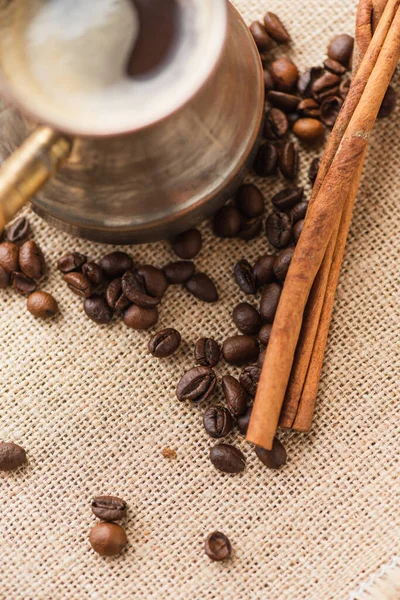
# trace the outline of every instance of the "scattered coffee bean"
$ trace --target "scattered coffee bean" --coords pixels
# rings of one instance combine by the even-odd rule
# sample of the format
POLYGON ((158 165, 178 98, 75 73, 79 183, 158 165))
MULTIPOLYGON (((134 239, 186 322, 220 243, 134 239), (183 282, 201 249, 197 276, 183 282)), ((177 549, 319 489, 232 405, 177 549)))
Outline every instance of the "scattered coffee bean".
POLYGON ((216 236, 222 238, 233 238, 238 235, 241 225, 241 217, 237 207, 230 205, 225 205, 218 210, 214 215, 213 220, 213 231, 216 236))
POLYGON ((271 37, 274 41, 280 44, 286 44, 290 42, 291 38, 288 32, 277 15, 271 12, 267 12, 264 17, 264 25, 266 30, 271 37))
POLYGON ((336 95, 341 80, 339 76, 332 74, 334 73, 325 72, 322 76, 315 80, 312 86, 312 97, 320 103, 325 97, 329 96, 336 95))
POLYGON ((106 279, 105 274, 103 270, 96 262, 90 261, 83 264, 82 268, 82 272, 84 276, 88 279, 94 288, 96 288, 104 284, 106 279))
POLYGON ((204 273, 199 272, 192 276, 186 283, 186 289, 195 297, 204 302, 211 303, 217 302, 219 298, 217 290, 214 283, 209 276, 204 273))
POLYGON ((63 278, 67 284, 69 289, 74 293, 80 297, 85 298, 89 298, 93 292, 93 288, 90 282, 83 273, 77 272, 72 272, 64 274, 63 278))
POLYGON ((294 252, 294 248, 287 248, 281 251, 276 259, 274 265, 274 272, 275 276, 280 282, 284 282, 292 259, 294 252))
POLYGON ((24 449, 20 446, 12 442, 0 442, 0 471, 4 471, 4 472, 13 470, 19 467, 26 462, 26 453, 24 449))
POLYGON ((320 118, 321 111, 318 103, 314 99, 310 98, 306 98, 300 102, 298 107, 298 111, 301 117, 313 118, 317 119, 320 118))
POLYGON ((350 59, 352 55, 354 44, 354 38, 346 34, 342 34, 335 37, 330 43, 328 47, 327 52, 329 58, 338 62, 345 67, 349 66, 350 59))
POLYGON ((343 104, 343 100, 336 96, 332 96, 325 98, 321 106, 321 119, 324 124, 328 127, 333 127, 343 104))
POLYGON ((300 118, 295 124, 293 128, 293 133, 303 142, 307 144, 318 144, 324 141, 325 133, 325 128, 319 120, 310 118, 300 118))
POLYGON ((341 76, 346 72, 346 68, 341 64, 335 60, 330 58, 327 58, 324 62, 324 66, 326 70, 336 75, 341 76))
POLYGON ((175 261, 177 262, 172 262, 166 265, 163 269, 164 274, 169 284, 184 284, 194 275, 195 271, 195 266, 193 262, 189 261, 175 261))
POLYGON ((3 266, 0 266, 0 289, 4 289, 8 287, 9 286, 11 281, 11 277, 9 273, 5 270, 3 266))
POLYGON ((282 289, 281 285, 277 283, 270 283, 264 290, 261 296, 260 305, 260 313, 262 318, 265 323, 272 323, 274 319, 276 311, 278 307, 280 297, 282 289))
POLYGON ((241 385, 246 391, 250 396, 254 397, 256 393, 261 373, 261 367, 256 364, 250 365, 244 368, 240 375, 239 381, 241 385))
POLYGON ((90 532, 89 539, 91 546, 95 552, 103 556, 115 556, 121 553, 128 542, 125 530, 120 526, 114 523, 110 523, 104 522, 105 523, 100 523, 94 526, 90 532))
POLYGON ((264 363, 266 353, 266 349, 265 347, 260 350, 260 353, 256 364, 260 367, 262 368, 264 363))
POLYGON ((167 328, 157 332, 157 333, 153 335, 149 342, 148 347, 151 354, 158 358, 165 358, 174 354, 181 344, 181 336, 179 332, 172 328, 167 328))
POLYGON ((94 498, 91 505, 91 509, 94 515, 100 519, 109 522, 118 521, 122 519, 126 516, 126 512, 127 506, 125 501, 115 496, 99 496, 94 498))
POLYGON ((147 295, 145 287, 144 278, 140 276, 138 272, 128 271, 122 277, 122 290, 125 297, 138 306, 146 309, 155 307, 159 305, 162 299, 147 295))
POLYGON ((378 114, 378 118, 386 118, 390 116, 396 108, 397 98, 397 94, 394 88, 390 84, 385 95, 380 109, 378 114))
POLYGON ((292 226, 290 217, 286 214, 281 212, 273 213, 268 217, 266 224, 266 231, 268 240, 275 248, 282 249, 288 246, 291 240, 292 234, 292 226))
POLYGON ((253 184, 244 184, 238 190, 235 199, 236 207, 243 216, 249 218, 254 218, 263 215, 265 208, 264 198, 262 193, 258 187, 253 184))
POLYGON ((271 283, 274 277, 273 270, 275 259, 275 257, 267 254, 260 257, 256 262, 254 267, 253 272, 255 276, 257 286, 261 286, 271 283))
POLYGON ((274 82, 270 73, 269 70, 264 68, 263 75, 264 73, 264 80, 265 92, 267 92, 273 90, 274 86, 274 82))
POLYGON ((158 311, 157 307, 145 308, 134 305, 126 310, 124 314, 124 323, 129 327, 136 330, 145 330, 150 328, 154 326, 158 321, 158 311))
POLYGON ((12 272, 11 279, 12 285, 15 290, 22 295, 28 296, 37 290, 37 286, 36 282, 28 277, 24 274, 20 272, 12 272))
POLYGON ((20 217, 15 220, 7 229, 6 234, 6 238, 8 242, 15 243, 20 243, 25 241, 28 237, 30 233, 30 225, 28 220, 24 217, 20 217))
POLYGON ((238 335, 227 338, 223 343, 222 352, 224 359, 230 364, 240 366, 256 361, 259 353, 259 349, 258 342, 252 337, 245 335, 238 335))
POLYGON ((285 211, 290 209, 302 201, 304 193, 304 187, 298 187, 293 189, 284 189, 278 193, 272 198, 272 202, 275 208, 279 211, 285 211))
POLYGON ((134 263, 132 259, 129 255, 124 252, 120 251, 115 251, 104 256, 98 263, 105 273, 107 278, 111 280, 115 279, 124 275, 124 273, 134 268, 134 263))
POLYGON ((27 308, 30 313, 35 317, 45 319, 51 318, 57 314, 58 310, 58 306, 57 302, 54 297, 50 293, 42 291, 32 293, 28 298, 27 303, 27 308))
POLYGON ((262 344, 266 346, 268 345, 272 329, 272 324, 267 324, 263 325, 259 332, 258 336, 259 340, 262 344))
POLYGON ((58 260, 57 266, 58 270, 65 274, 73 271, 77 271, 81 269, 87 260, 86 256, 80 253, 76 252, 72 252, 65 255, 58 260))
POLYGON ((221 406, 210 406, 205 412, 203 416, 203 421, 204 427, 209 436, 215 439, 219 439, 228 435, 231 431, 233 427, 233 420, 229 411, 225 408, 221 406))
POLYGON ((242 219, 241 227, 238 236, 241 240, 248 241, 259 236, 262 230, 263 221, 262 217, 256 217, 249 219, 242 219))
POLYGON ((299 74, 297 67, 288 57, 280 57, 271 64, 271 74, 278 92, 279 91, 290 93, 295 89, 299 74))
POLYGON ((222 561, 230 558, 232 550, 231 549, 231 544, 229 540, 223 533, 219 532, 214 532, 208 536, 205 543, 205 552, 210 559, 214 561, 222 561))
POLYGON ((286 142, 282 147, 279 154, 279 167, 282 174, 286 179, 292 180, 296 178, 298 171, 299 159, 298 150, 293 142, 286 142))
POLYGON ((254 21, 249 27, 251 33, 259 51, 264 52, 268 51, 273 46, 273 42, 266 29, 260 22, 254 21))
POLYGON ((236 417, 245 413, 247 406, 248 397, 246 391, 239 382, 239 381, 232 376, 227 375, 222 378, 222 383, 223 391, 228 409, 229 409, 230 413, 236 417))
POLYGON ((233 320, 236 326, 241 333, 248 335, 254 335, 258 334, 262 324, 261 317, 259 313, 255 307, 246 302, 242 302, 237 305, 234 309, 232 315, 233 320))
POLYGON ((90 319, 99 324, 106 324, 110 322, 112 318, 113 314, 105 299, 101 296, 91 296, 90 298, 86 298, 84 302, 84 310, 86 314, 90 319))
POLYGON ((38 245, 33 241, 27 241, 21 246, 19 254, 19 262, 21 271, 28 277, 35 280, 39 280, 43 277, 45 269, 45 263, 43 254, 38 245))
POLYGON ((124 311, 132 304, 130 300, 124 295, 122 288, 122 278, 117 278, 111 281, 106 290, 105 295, 106 300, 111 309, 115 311, 120 313, 124 311))
POLYGON ((258 176, 263 177, 268 177, 273 175, 276 173, 278 165, 278 150, 272 143, 267 143, 260 146, 253 167, 254 171, 258 176))
POLYGON ((317 177, 320 165, 320 159, 319 157, 315 157, 312 161, 309 168, 308 175, 309 178, 312 183, 313 185, 317 177))
POLYGON ((304 225, 305 221, 304 220, 300 220, 294 225, 293 230, 293 235, 294 243, 297 244, 303 230, 304 225))
POLYGON ((255 452, 257 456, 264 465, 270 468, 274 469, 278 469, 286 464, 287 460, 287 456, 285 448, 281 442, 275 437, 273 441, 273 445, 272 450, 269 451, 263 448, 255 446, 255 452))
POLYGON ((246 435, 250 421, 252 412, 252 406, 249 406, 244 414, 239 416, 237 419, 237 424, 239 432, 243 435, 246 435))
POLYGON ((191 229, 175 237, 171 244, 173 250, 178 257, 182 259, 189 260, 193 258, 198 255, 202 247, 202 236, 199 230, 195 229, 191 229))
POLYGON ((195 403, 199 403, 205 400, 211 396, 216 386, 217 379, 213 370, 208 367, 199 366, 193 368, 186 372, 180 380, 177 386, 176 394, 179 401, 190 400, 195 403))
POLYGON ((16 244, 9 242, 2 242, 0 245, 0 265, 10 276, 13 271, 18 271, 19 265, 19 248, 16 244))
POLYGON ((234 276, 237 283, 241 289, 245 294, 256 294, 257 290, 256 278, 253 272, 253 268, 247 260, 241 259, 234 267, 234 276))
POLYGON ((267 95, 268 101, 275 107, 287 113, 292 113, 296 111, 301 99, 295 95, 277 91, 271 89, 267 95))
POLYGON ((225 473, 235 474, 243 472, 246 466, 246 460, 242 452, 237 448, 228 444, 219 444, 211 448, 210 453, 210 459, 215 468, 225 473))
POLYGON ((289 129, 289 125, 288 120, 284 112, 277 108, 271 108, 266 114, 265 118, 264 129, 264 136, 266 139, 274 141, 282 138, 288 133, 289 129))
POLYGON ((162 298, 165 294, 168 288, 168 282, 162 270, 151 265, 143 265, 137 268, 137 272, 144 282, 144 286, 147 293, 149 295, 156 298, 162 298))
POLYGON ((213 367, 217 365, 220 359, 221 354, 221 350, 219 344, 215 340, 211 338, 207 338, 203 337, 198 340, 195 345, 195 360, 199 365, 207 367, 213 367))

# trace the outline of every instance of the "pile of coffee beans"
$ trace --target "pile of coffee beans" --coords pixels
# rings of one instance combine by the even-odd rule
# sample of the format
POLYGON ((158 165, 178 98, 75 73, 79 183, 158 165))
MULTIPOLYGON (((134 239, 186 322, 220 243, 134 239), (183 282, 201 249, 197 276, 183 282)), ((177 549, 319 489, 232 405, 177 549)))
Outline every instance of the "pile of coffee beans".
POLYGON ((121 553, 127 544, 128 540, 124 528, 115 522, 124 519, 126 516, 127 506, 125 501, 115 496, 99 496, 93 499, 91 507, 93 514, 102 521, 94 526, 90 531, 89 540, 92 547, 95 552, 103 556, 115 556, 121 553))

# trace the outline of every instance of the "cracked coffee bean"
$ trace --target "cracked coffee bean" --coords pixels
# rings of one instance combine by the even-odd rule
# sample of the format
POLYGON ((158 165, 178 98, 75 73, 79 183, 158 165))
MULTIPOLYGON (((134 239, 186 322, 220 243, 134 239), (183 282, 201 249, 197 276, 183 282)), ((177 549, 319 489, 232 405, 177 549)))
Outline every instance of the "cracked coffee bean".
POLYGON ((202 301, 208 303, 213 303, 217 302, 219 298, 217 290, 214 283, 209 276, 204 273, 199 272, 192 276, 186 283, 186 288, 193 296, 202 301))
POLYGON ((123 318, 125 325, 133 329, 138 330, 146 330, 154 326, 158 321, 159 316, 157 307, 143 308, 139 306, 133 305, 126 310, 123 318))
POLYGON ((100 555, 110 557, 120 554, 128 542, 125 530, 120 526, 114 523, 103 522, 105 523, 100 523, 94 526, 90 532, 89 540, 93 550, 100 555))
POLYGON ((261 373, 261 367, 256 364, 254 365, 250 365, 244 368, 240 375, 239 381, 241 385, 251 397, 255 397, 261 373))
POLYGON ((285 211, 290 209, 302 201, 304 193, 304 187, 298 187, 293 189, 284 189, 278 193, 272 198, 272 202, 275 208, 279 211, 285 211))
POLYGON ((292 236, 292 226, 290 217, 286 214, 281 212, 273 213, 268 217, 266 224, 266 229, 267 237, 272 246, 279 249, 287 247, 291 240, 292 236))
POLYGON ((279 254, 275 261, 274 266, 274 273, 276 278, 282 283, 284 282, 292 259, 294 252, 294 248, 286 248, 279 254))
POLYGON ((220 359, 221 354, 221 350, 219 344, 215 340, 211 338, 207 338, 203 337, 198 340, 195 345, 195 360, 199 365, 209 367, 213 367, 217 365, 220 359))
POLYGON ((252 412, 252 406, 249 406, 244 414, 239 416, 237 419, 237 424, 239 432, 243 435, 246 435, 250 421, 252 412))
POLYGON ((257 286, 262 286, 270 283, 274 280, 273 268, 275 260, 274 256, 267 254, 262 256, 257 260, 253 269, 253 272, 256 279, 257 286))
POLYGON ((13 271, 18 271, 19 267, 19 248, 16 244, 9 242, 2 242, 0 245, 0 265, 10 276, 13 271))
POLYGON ((166 328, 153 335, 149 342, 148 347, 151 354, 157 358, 165 358, 175 354, 181 343, 181 335, 176 329, 170 328, 166 328))
POLYGON ((300 140, 304 143, 312 145, 322 143, 324 139, 325 135, 325 128, 319 120, 310 118, 302 118, 297 120, 293 128, 293 132, 299 140, 300 140))
POLYGON ((34 280, 39 280, 43 277, 45 270, 45 263, 43 253, 37 244, 33 241, 27 241, 21 246, 19 254, 19 262, 21 271, 28 277, 34 280))
POLYGON ((262 318, 265 323, 272 323, 274 319, 277 310, 282 289, 281 285, 278 283, 271 283, 266 287, 262 293, 260 303, 260 313, 262 318))
POLYGON ((72 252, 65 255, 58 260, 57 267, 58 270, 65 274, 73 271, 77 271, 81 269, 87 260, 86 256, 80 253, 76 252, 72 252))
POLYGON ((255 160, 253 165, 253 169, 256 174, 261 177, 268 177, 273 175, 277 172, 279 156, 276 146, 270 143, 266 143, 261 145, 259 149, 255 160))
POLYGON ((321 106, 321 119, 324 124, 328 127, 332 127, 335 123, 340 111, 344 101, 340 98, 334 96, 325 98, 321 106))
POLYGON ((109 307, 117 312, 122 312, 128 308, 132 304, 130 300, 124 295, 122 288, 122 278, 118 278, 111 281, 106 290, 105 295, 106 300, 109 307))
POLYGON ((246 392, 237 379, 229 375, 227 375, 222 378, 222 386, 227 406, 231 414, 236 417, 245 413, 247 406, 248 397, 246 392))
POLYGON ((175 261, 177 262, 172 262, 163 267, 163 271, 168 283, 173 284, 184 284, 194 275, 195 271, 195 266, 193 262, 189 261, 175 261))
POLYGON ((313 118, 317 119, 320 118, 321 112, 320 106, 316 101, 311 98, 303 99, 298 106, 298 111, 301 117, 313 118))
POLYGON ((230 364, 240 366, 256 361, 259 353, 259 346, 257 341, 252 337, 245 335, 236 335, 228 338, 223 342, 222 352, 224 359, 230 364))
POLYGON ((78 272, 72 272, 64 274, 63 278, 67 284, 69 289, 74 293, 80 297, 85 298, 89 298, 93 292, 93 288, 90 282, 82 273, 78 272))
POLYGON ((96 517, 104 521, 110 522, 122 520, 126 515, 127 506, 125 501, 115 496, 98 496, 93 499, 91 506, 91 510, 96 517))
POLYGON ((263 215, 265 208, 265 204, 263 195, 259 188, 253 184, 244 184, 239 188, 235 197, 235 203, 237 208, 242 215, 247 218, 254 218, 263 215))
POLYGON ((237 207, 230 205, 225 205, 218 210, 214 215, 213 220, 213 231, 216 236, 222 238, 233 238, 238 235, 241 225, 241 217, 237 207))
POLYGON ((292 92, 296 87, 299 74, 297 67, 288 57, 280 57, 271 64, 270 70, 277 90, 288 93, 292 92))
POLYGON ((156 307, 160 304, 161 300, 160 298, 156 298, 151 296, 146 293, 144 278, 140 276, 138 272, 128 271, 122 277, 122 291, 126 298, 139 307, 147 309, 156 307))
POLYGON ((172 248, 175 253, 179 258, 187 260, 193 259, 194 257, 198 255, 202 247, 202 236, 199 230, 195 229, 191 229, 187 231, 180 234, 173 239, 171 243, 172 248))
POLYGON ((271 334, 272 328, 272 324, 264 324, 260 330, 258 336, 259 341, 265 346, 267 346, 268 345, 271 334))
POLYGON ((273 42, 266 29, 260 22, 255 21, 248 27, 252 35, 257 47, 260 52, 265 52, 272 48, 273 42))
POLYGON ((98 324, 106 324, 110 322, 112 318, 113 314, 105 299, 101 296, 92 296, 84 300, 84 312, 90 319, 98 324))
POLYGON ((82 272, 84 276, 88 279, 94 288, 96 288, 104 284, 106 279, 105 274, 103 270, 96 262, 90 261, 83 264, 82 268, 82 272))
POLYGON ((289 123, 287 118, 284 112, 277 108, 272 108, 265 114, 264 132, 264 136, 266 139, 274 141, 283 138, 288 133, 289 127, 289 123))
POLYGON ((273 90, 268 92, 267 97, 268 101, 275 107, 287 113, 292 113, 296 111, 301 99, 295 95, 277 91, 273 90))
POLYGON ((20 294, 26 296, 28 296, 37 290, 37 286, 36 282, 32 279, 28 277, 23 273, 19 272, 13 272, 11 276, 11 282, 14 289, 20 294))
POLYGON ((229 540, 223 533, 216 531, 209 535, 206 540, 205 545, 205 553, 211 560, 216 561, 221 561, 226 560, 230 558, 232 553, 231 544, 229 540))
POLYGON ((121 277, 128 271, 134 268, 134 263, 131 257, 127 253, 120 251, 115 251, 104 256, 98 263, 105 273, 106 277, 111 280, 121 277))
POLYGON ((273 469, 278 469, 286 464, 287 460, 287 454, 285 448, 281 442, 275 437, 273 441, 273 448, 269 451, 260 447, 255 446, 255 452, 260 461, 266 466, 273 469))
POLYGON ((281 148, 279 155, 279 167, 282 174, 286 179, 293 180, 297 177, 299 163, 299 159, 298 150, 296 146, 293 142, 286 142, 281 148))
POLYGON ((260 329, 262 324, 260 315, 255 307, 246 302, 242 302, 237 305, 234 309, 232 315, 233 321, 240 332, 249 335, 257 335, 260 329))
POLYGON ((215 389, 217 380, 214 372, 211 368, 200 366, 191 369, 184 374, 180 380, 177 386, 176 394, 179 401, 190 400, 195 403, 199 403, 205 400, 211 396, 215 389))
POLYGON ((143 265, 137 268, 138 275, 143 279, 145 289, 147 294, 155 298, 162 298, 165 294, 168 288, 168 282, 162 270, 151 265, 143 265))
POLYGON ((271 12, 267 12, 264 16, 264 25, 266 30, 273 40, 279 44, 288 44, 291 40, 290 35, 277 15, 271 12))
POLYGON ((53 318, 58 311, 58 306, 57 302, 53 296, 46 292, 40 291, 32 293, 28 298, 27 303, 27 308, 30 313, 35 317, 43 319, 53 318))
POLYGON ((246 466, 246 460, 242 452, 234 446, 227 444, 219 444, 210 449, 210 460, 214 467, 225 473, 235 474, 243 472, 246 466))
POLYGON ((205 430, 209 436, 215 439, 219 439, 228 435, 231 431, 233 427, 233 420, 229 411, 225 408, 221 406, 210 406, 205 412, 203 416, 203 422, 205 430))
POLYGON ((330 43, 327 50, 327 54, 329 58, 338 62, 343 66, 348 67, 353 52, 354 42, 354 38, 351 36, 346 34, 342 34, 333 38, 330 43))
POLYGON ((293 230, 293 239, 295 244, 297 244, 303 230, 304 225, 305 221, 304 220, 300 220, 294 225, 293 230))
POLYGON ((245 294, 249 294, 253 295, 256 294, 257 290, 256 278, 253 272, 253 268, 247 260, 241 259, 234 267, 234 276, 236 281, 240 288, 245 294))
POLYGON ((312 161, 309 168, 308 176, 310 181, 314 184, 317 177, 320 165, 320 159, 319 157, 315 157, 312 161))
POLYGON ((18 468, 26 462, 26 453, 24 449, 19 445, 12 442, 0 442, 0 471, 8 472, 18 468))
POLYGON ((381 106, 378 114, 378 118, 386 118, 390 116, 396 108, 397 98, 397 93, 393 87, 390 84, 385 95, 381 106))
POLYGON ((20 243, 25 241, 28 237, 30 233, 30 224, 28 220, 24 217, 20 217, 13 222, 6 230, 6 238, 8 242, 15 243, 20 243))

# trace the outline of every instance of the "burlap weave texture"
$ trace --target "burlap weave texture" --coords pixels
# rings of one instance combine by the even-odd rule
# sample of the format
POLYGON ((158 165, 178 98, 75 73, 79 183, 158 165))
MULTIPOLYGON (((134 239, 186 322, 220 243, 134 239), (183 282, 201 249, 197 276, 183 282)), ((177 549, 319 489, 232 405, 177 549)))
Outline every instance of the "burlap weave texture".
MULTIPOLYGON (((309 435, 283 435, 290 460, 281 472, 266 471, 247 444, 235 434, 229 437, 249 458, 245 474, 231 477, 216 472, 207 458, 211 443, 202 428, 202 409, 177 402, 173 389, 182 372, 193 364, 193 343, 201 335, 213 335, 219 342, 236 330, 229 315, 236 303, 245 299, 232 278, 232 265, 243 256, 252 261, 269 249, 264 236, 249 243, 217 240, 204 223, 205 246, 195 264, 215 278, 222 299, 215 307, 201 304, 176 286, 169 289, 163 304, 159 326, 177 326, 185 342, 177 356, 159 362, 147 354, 148 333, 131 332, 120 322, 100 328, 84 317, 80 300, 68 291, 54 265, 59 255, 74 248, 97 260, 107 247, 68 238, 30 214, 35 235, 50 265, 50 275, 43 289, 55 293, 62 313, 54 322, 38 322, 25 311, 25 300, 8 291, 0 292, 0 438, 21 443, 27 450, 30 464, 18 472, 0 475, 0 600, 89 600, 147 598, 182 600, 342 600, 398 552, 399 528, 398 440, 399 436, 399 236, 398 231, 400 158, 398 112, 388 120, 379 122, 373 134, 338 291, 314 427, 309 435), (118 494, 130 504, 126 527, 130 544, 124 555, 106 560, 91 552, 87 534, 95 522, 89 507, 93 494, 118 494), (203 553, 204 538, 216 528, 230 537, 235 558, 227 564, 212 564, 203 553), (165 446, 176 450, 178 458, 169 461, 160 454, 165 446)), ((249 23, 268 9, 280 14, 295 40, 290 53, 302 69, 322 62, 328 39, 337 32, 354 32, 355 0, 290 0, 236 0, 236 5, 249 23)), ((161 266, 174 257, 166 243, 128 249, 137 261, 161 266)), ((284 185, 282 179, 259 181, 271 210, 270 197, 284 185)), ((305 175, 312 153, 302 153, 302 180, 310 191, 305 175)), ((239 372, 220 364, 218 374, 239 372)))

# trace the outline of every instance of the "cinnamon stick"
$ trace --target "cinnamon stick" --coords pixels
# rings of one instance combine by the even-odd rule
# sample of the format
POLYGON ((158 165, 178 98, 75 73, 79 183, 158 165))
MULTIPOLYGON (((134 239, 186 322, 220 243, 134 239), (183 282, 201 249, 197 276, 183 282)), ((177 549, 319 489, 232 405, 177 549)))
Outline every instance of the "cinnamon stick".
MULTIPOLYGON (((342 212, 345 200, 349 196, 364 159, 370 133, 374 124, 384 96, 400 56, 400 13, 395 17, 382 49, 366 85, 364 79, 366 56, 361 65, 352 86, 356 94, 359 87, 366 87, 345 132, 337 152, 322 184, 318 196, 310 207, 303 231, 295 251, 282 293, 266 355, 247 436, 248 441, 271 450, 300 332, 305 306, 314 280, 321 265, 329 240, 333 233, 342 212)), ((371 46, 377 43, 375 37, 371 46)))

